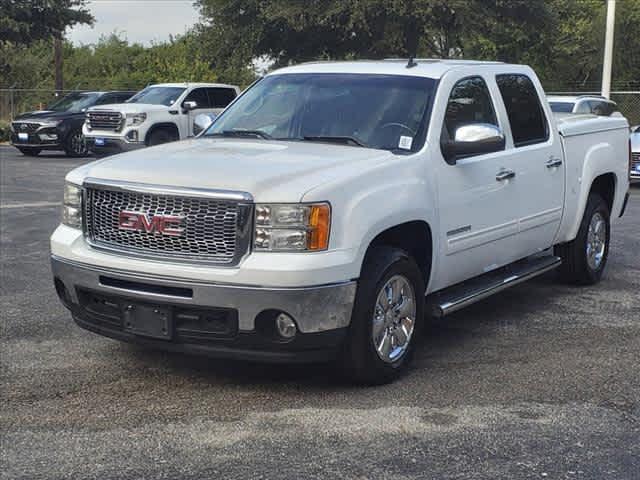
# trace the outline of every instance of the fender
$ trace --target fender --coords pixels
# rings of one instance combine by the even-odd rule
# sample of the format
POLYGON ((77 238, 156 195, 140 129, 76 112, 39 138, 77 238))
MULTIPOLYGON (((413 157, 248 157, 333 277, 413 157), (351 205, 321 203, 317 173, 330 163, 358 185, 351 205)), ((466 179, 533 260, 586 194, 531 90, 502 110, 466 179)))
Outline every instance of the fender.
MULTIPOLYGON (((615 178, 616 192, 614 203, 615 207, 617 198, 618 174, 612 170, 611 158, 615 158, 616 152, 612 145, 607 142, 600 142, 588 148, 583 159, 569 159, 570 163, 567 167, 567 181, 565 197, 565 208, 561 225, 554 243, 561 243, 573 240, 576 236, 582 220, 591 188, 595 179, 601 175, 613 173, 615 178)), ((567 143, 572 141, 572 137, 564 139, 567 143)))

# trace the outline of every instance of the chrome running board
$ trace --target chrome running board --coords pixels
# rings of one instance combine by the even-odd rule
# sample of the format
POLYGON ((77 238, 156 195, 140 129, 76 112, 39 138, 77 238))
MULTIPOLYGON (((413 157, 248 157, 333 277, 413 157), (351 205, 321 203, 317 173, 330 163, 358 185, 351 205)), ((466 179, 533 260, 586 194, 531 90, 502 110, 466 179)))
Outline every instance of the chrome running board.
POLYGON ((494 271, 444 289, 427 297, 427 311, 436 317, 443 317, 510 287, 526 281, 558 267, 562 263, 560 258, 555 256, 538 256, 523 260, 494 271))

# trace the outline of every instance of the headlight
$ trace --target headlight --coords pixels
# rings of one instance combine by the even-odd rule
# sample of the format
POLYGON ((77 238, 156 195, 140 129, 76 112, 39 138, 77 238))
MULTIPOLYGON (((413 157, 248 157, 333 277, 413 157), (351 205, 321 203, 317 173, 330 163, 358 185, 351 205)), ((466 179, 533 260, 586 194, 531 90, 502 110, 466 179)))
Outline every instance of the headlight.
POLYGON ((330 205, 326 203, 316 204, 256 204, 254 243, 255 251, 315 251, 326 250, 328 246, 330 227, 330 205))
POLYGON ((82 190, 79 186, 69 183, 65 183, 63 199, 63 204, 62 223, 70 227, 80 229, 82 228, 82 190))
POLYGON ((142 124, 146 119, 148 114, 144 113, 127 113, 126 116, 126 126, 134 126, 142 124))
POLYGON ((62 123, 62 120, 53 120, 49 121, 41 122, 41 128, 44 127, 55 127, 62 123))

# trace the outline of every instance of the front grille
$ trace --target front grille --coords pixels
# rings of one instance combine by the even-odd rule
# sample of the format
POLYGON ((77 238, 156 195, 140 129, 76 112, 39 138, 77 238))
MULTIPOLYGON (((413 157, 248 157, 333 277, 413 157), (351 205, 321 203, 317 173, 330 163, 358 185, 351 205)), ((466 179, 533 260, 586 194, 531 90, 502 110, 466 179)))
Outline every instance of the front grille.
POLYGON ((123 118, 120 112, 95 111, 93 112, 88 112, 87 119, 88 126, 92 129, 100 130, 117 131, 121 130, 123 122, 122 123, 123 118))
POLYGON ((636 173, 640 172, 640 152, 632 152, 632 159, 631 168, 632 172, 636 173))
POLYGON ((40 123, 24 122, 13 122, 12 125, 14 131, 18 133, 33 133, 41 127, 40 123))
POLYGON ((250 219, 251 205, 230 200, 223 200, 206 197, 193 197, 161 194, 89 187, 86 190, 86 232, 89 242, 95 246, 119 250, 130 253, 148 256, 203 261, 231 265, 237 263, 248 249, 249 243, 247 223, 250 219), (156 231, 134 230, 126 230, 119 227, 119 216, 122 211, 143 213, 151 222, 155 215, 167 215, 183 217, 182 227, 184 230, 180 236, 164 235, 156 231))

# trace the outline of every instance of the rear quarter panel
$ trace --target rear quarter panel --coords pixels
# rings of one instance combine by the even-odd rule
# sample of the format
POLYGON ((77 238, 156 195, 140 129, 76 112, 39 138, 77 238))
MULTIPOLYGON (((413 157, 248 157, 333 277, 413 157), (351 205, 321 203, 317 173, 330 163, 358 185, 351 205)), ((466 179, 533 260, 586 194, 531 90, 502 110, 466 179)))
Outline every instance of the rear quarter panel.
POLYGON ((565 206, 562 220, 555 244, 570 241, 576 237, 584 212, 591 187, 594 181, 598 176, 611 173, 615 176, 615 193, 611 215, 611 220, 615 221, 619 215, 625 195, 629 188, 628 175, 628 127, 625 119, 601 119, 592 119, 602 126, 599 131, 589 132, 588 127, 581 130, 576 126, 564 129, 560 127, 562 143, 565 157, 566 173, 565 206), (609 120, 609 127, 604 125, 609 120))

